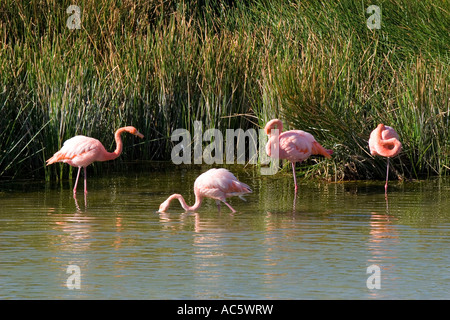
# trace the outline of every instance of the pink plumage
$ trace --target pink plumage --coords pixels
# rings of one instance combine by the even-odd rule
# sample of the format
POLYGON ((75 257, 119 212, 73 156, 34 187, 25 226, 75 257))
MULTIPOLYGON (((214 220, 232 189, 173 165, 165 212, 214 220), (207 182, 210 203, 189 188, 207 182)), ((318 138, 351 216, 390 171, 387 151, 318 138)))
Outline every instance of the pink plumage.
POLYGON ((79 168, 73 191, 75 195, 81 168, 84 168, 84 192, 87 193, 86 178, 86 167, 96 161, 106 161, 115 159, 121 154, 123 147, 121 136, 121 132, 128 132, 141 138, 145 137, 136 130, 138 129, 131 126, 119 128, 115 133, 116 149, 114 152, 108 152, 99 140, 81 135, 78 135, 65 141, 62 148, 46 161, 48 165, 58 162, 63 162, 75 167, 79 168))
POLYGON ((107 152, 101 142, 96 139, 80 135, 78 135, 69 139, 65 141, 62 148, 57 152, 49 159, 47 161, 47 166, 56 162, 63 162, 75 167, 85 167, 95 161, 102 161, 101 157, 107 154, 107 152))
POLYGON ((160 206, 159 211, 164 212, 168 209, 171 201, 177 198, 184 210, 193 212, 198 209, 201 205, 203 199, 208 198, 215 199, 220 209, 220 202, 225 203, 233 212, 237 212, 226 202, 226 198, 237 196, 241 197, 242 195, 253 192, 248 185, 239 181, 230 171, 222 168, 217 169, 213 168, 201 174, 194 182, 194 192, 196 200, 194 206, 188 206, 185 201, 182 195, 178 194, 173 194, 165 201, 160 206))
POLYGON ((310 133, 300 130, 293 130, 282 132, 283 128, 282 122, 278 119, 273 119, 268 122, 265 127, 265 131, 269 138, 266 147, 266 152, 270 157, 287 160, 292 163, 293 175, 294 177, 295 191, 297 191, 297 185, 295 171, 295 163, 303 161, 310 157, 312 155, 322 155, 329 159, 334 151, 323 148, 310 133), (277 144, 279 147, 279 152, 278 157, 272 153, 271 146, 277 144), (278 130, 278 135, 274 134, 273 131, 276 127, 278 130))
POLYGON ((376 129, 371 132, 369 140, 369 148, 372 155, 376 156, 393 157, 397 155, 401 152, 402 147, 399 136, 395 130, 392 127, 379 124, 376 129))
POLYGON ((382 156, 387 157, 387 167, 386 176, 385 191, 385 195, 387 195, 388 182, 389 170, 389 162, 390 158, 395 156, 399 154, 402 149, 402 145, 399 136, 395 130, 391 127, 383 124, 379 124, 376 129, 371 132, 370 137, 368 142, 370 151, 373 156, 382 156))

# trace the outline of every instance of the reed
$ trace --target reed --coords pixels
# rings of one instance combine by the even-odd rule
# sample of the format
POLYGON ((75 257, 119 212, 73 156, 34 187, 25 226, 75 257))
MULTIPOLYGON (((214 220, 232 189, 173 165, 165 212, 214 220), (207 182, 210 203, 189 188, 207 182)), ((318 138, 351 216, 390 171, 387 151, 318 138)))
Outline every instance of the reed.
POLYGON ((447 173, 449 169, 449 71, 448 31, 448 12, 434 3, 421 2, 416 8, 411 8, 407 2, 382 2, 385 21, 380 30, 374 31, 360 27, 365 15, 349 16, 349 12, 365 12, 352 7, 354 3, 328 2, 317 6, 301 3, 302 9, 309 11, 308 17, 319 17, 318 21, 311 19, 303 24, 309 36, 302 44, 299 55, 286 62, 276 82, 281 99, 279 111, 293 127, 306 129, 336 151, 333 164, 327 162, 313 167, 315 173, 327 173, 329 179, 382 178, 385 173, 385 160, 372 157, 369 153, 367 142, 370 132, 380 122, 394 127, 400 134, 404 151, 395 161, 394 170, 399 178, 416 178, 447 173), (433 20, 429 25, 417 21, 429 21, 432 16, 433 20), (405 34, 405 28, 413 33, 414 37, 405 34), (328 13, 325 17, 320 17, 323 10, 328 13), (332 31, 325 34, 326 25, 332 31))
POLYGON ((380 30, 369 30, 366 25, 368 1, 308 1, 280 2, 264 1, 223 3, 219 1, 151 1, 85 0, 81 5, 81 30, 70 30, 66 25, 70 1, 22 1, 5 0, 0 3, 0 179, 27 177, 62 178, 71 167, 62 165, 46 167, 45 162, 67 139, 77 134, 89 135, 102 141, 107 149, 114 149, 113 131, 122 125, 134 125, 146 136, 145 141, 127 140, 122 158, 111 164, 93 165, 95 171, 110 166, 119 168, 128 160, 170 160, 172 131, 180 127, 193 131, 193 121, 202 121, 204 128, 228 129, 261 127, 272 117, 281 117, 291 127, 311 131, 323 145, 336 150, 333 161, 310 161, 305 166, 307 174, 332 179, 362 179, 381 178, 384 174, 384 161, 368 155, 367 140, 370 132, 380 121, 397 128, 405 150, 392 164, 399 177, 416 178, 424 175, 444 175, 450 171, 449 110, 449 5, 447 1, 381 1, 382 23, 380 30))

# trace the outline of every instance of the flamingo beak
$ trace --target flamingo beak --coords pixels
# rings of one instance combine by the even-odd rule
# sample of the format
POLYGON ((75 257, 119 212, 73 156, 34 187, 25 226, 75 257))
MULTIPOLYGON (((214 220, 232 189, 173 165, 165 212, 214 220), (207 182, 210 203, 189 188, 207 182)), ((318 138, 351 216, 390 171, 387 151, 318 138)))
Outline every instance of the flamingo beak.
POLYGON ((164 208, 160 207, 157 212, 158 213, 164 213, 167 211, 165 209, 167 208, 164 208))
POLYGON ((144 135, 137 131, 135 135, 142 139, 143 137, 144 139, 144 135))

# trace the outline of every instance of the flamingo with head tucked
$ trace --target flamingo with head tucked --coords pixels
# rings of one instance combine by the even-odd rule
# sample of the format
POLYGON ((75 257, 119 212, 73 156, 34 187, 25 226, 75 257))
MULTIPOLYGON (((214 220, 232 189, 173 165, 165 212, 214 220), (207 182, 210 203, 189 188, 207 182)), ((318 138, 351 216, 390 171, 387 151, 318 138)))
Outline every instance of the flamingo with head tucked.
POLYGON ((387 195, 388 182, 389 166, 389 162, 390 158, 395 156, 399 154, 402 149, 402 145, 400 141, 399 137, 396 131, 391 127, 383 124, 379 124, 376 129, 371 132, 369 140, 369 148, 372 155, 377 156, 377 155, 387 157, 387 167, 385 189, 385 194, 387 195))
POLYGON ((81 168, 84 168, 84 193, 87 194, 86 175, 86 167, 96 161, 106 161, 116 159, 122 153, 123 147, 121 136, 122 132, 127 132, 142 138, 144 137, 137 129, 131 126, 127 126, 118 129, 115 133, 116 149, 112 152, 107 151, 99 140, 81 135, 78 135, 65 141, 62 148, 46 161, 48 165, 58 162, 63 162, 75 167, 79 168, 74 188, 72 193, 76 194, 77 185, 81 168))
POLYGON ((291 161, 292 166, 295 188, 295 192, 297 192, 297 184, 295 170, 295 163, 304 161, 312 155, 321 155, 330 158, 333 151, 326 149, 320 145, 310 133, 300 130, 293 130, 282 132, 283 128, 282 122, 278 119, 273 119, 268 122, 264 129, 269 138, 266 147, 266 151, 267 155, 273 158, 284 159, 291 161), (278 141, 279 153, 278 155, 272 154, 271 145, 275 145, 278 141), (276 126, 278 130, 278 135, 272 133, 272 131, 276 126))
POLYGON ((226 202, 226 198, 234 196, 242 197, 242 195, 253 192, 252 191, 249 186, 241 182, 229 171, 223 168, 218 169, 214 168, 203 173, 195 180, 194 185, 195 202, 193 206, 187 205, 182 195, 178 194, 173 194, 159 206, 159 212, 165 212, 169 207, 171 201, 177 199, 185 211, 190 212, 196 211, 201 205, 203 198, 210 198, 215 199, 220 211, 220 202, 224 203, 231 209, 233 213, 237 211, 226 202))

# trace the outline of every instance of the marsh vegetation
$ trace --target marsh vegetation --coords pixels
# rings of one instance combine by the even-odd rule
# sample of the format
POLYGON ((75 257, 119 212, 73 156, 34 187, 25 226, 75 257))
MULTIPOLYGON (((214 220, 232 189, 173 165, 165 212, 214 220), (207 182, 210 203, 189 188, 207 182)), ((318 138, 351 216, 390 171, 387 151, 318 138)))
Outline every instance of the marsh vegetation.
MULTIPOLYGON (((367 142, 370 132, 379 122, 395 127, 402 140, 403 152, 391 164, 398 178, 421 178, 433 175, 447 175, 450 169, 450 67, 450 5, 448 1, 425 1, 388 0, 378 2, 381 9, 381 29, 370 30, 367 26, 369 1, 295 1, 291 2, 263 1, 232 1, 227 4, 217 1, 149 1, 87 0, 80 4, 80 29, 69 29, 65 23, 70 16, 66 11, 73 1, 22 1, 5 0, 0 5, 0 179, 27 177, 51 179, 63 177, 69 166, 45 167, 45 161, 70 137, 81 134, 97 138, 110 150, 114 149, 113 131, 121 126, 132 125, 145 135, 146 140, 127 143, 121 159, 107 166, 121 166, 124 162, 138 159, 145 161, 169 161, 172 147, 171 134, 175 129, 184 128, 192 132, 194 121, 201 121, 206 129, 262 128, 270 118, 279 117, 284 120, 286 128, 302 129, 311 133, 326 147, 335 150, 332 161, 313 159, 303 165, 303 174, 332 180, 384 178, 385 160, 372 157, 368 151, 367 142)), ((94 171, 101 170, 102 165, 94 165, 94 171)))

